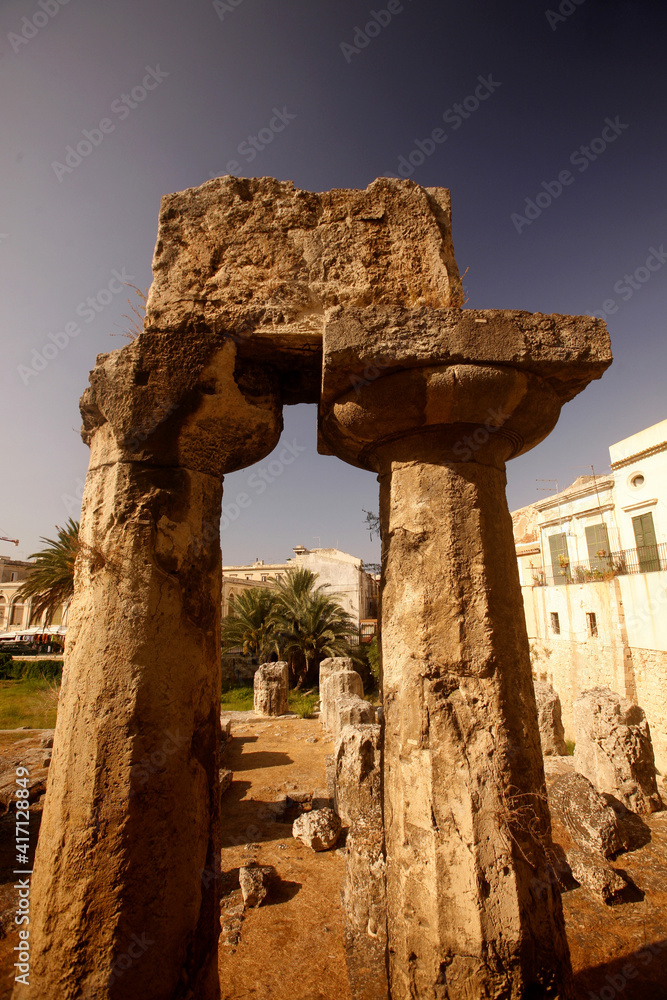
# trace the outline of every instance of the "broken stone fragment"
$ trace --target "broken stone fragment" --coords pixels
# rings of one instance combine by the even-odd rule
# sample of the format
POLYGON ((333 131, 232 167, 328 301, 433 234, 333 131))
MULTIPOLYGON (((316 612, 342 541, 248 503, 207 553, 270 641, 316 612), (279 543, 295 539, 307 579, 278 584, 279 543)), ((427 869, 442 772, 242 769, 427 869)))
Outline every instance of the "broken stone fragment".
POLYGON ((233 778, 233 772, 230 770, 222 767, 219 771, 220 795, 222 797, 231 785, 233 778))
POLYGON ((239 882, 245 907, 259 907, 268 894, 268 884, 273 872, 273 868, 269 866, 248 865, 239 868, 239 882))
POLYGON ((534 685, 538 714, 538 721, 543 756, 563 756, 567 754, 560 699, 556 692, 548 683, 538 680, 534 680, 534 685))
POLYGON ((575 767, 592 782, 599 791, 613 796, 628 809, 638 813, 649 813, 662 809, 662 801, 657 787, 654 755, 649 727, 643 709, 607 688, 595 688, 581 693, 574 702, 575 750, 574 759, 575 767))
POLYGON ((628 846, 615 812, 587 778, 577 772, 572 772, 560 776, 552 783, 548 793, 549 804, 552 815, 562 823, 575 841, 582 849, 591 850, 607 858, 624 849, 628 846))
POLYGON ((341 823, 339 818, 330 807, 304 813, 295 820, 292 829, 292 834, 295 839, 299 839, 304 845, 310 847, 313 851, 318 852, 329 850, 336 844, 341 831, 341 823))
POLYGON ((566 851, 567 860, 575 878, 595 896, 608 905, 620 902, 623 893, 626 889, 628 884, 613 868, 590 851, 578 848, 574 848, 566 851))

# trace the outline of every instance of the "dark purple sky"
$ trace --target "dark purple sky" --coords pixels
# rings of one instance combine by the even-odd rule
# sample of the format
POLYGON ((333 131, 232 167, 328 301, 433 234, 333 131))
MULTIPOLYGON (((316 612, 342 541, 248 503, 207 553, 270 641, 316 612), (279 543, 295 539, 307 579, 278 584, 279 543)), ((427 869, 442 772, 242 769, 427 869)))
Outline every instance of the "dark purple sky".
MULTIPOLYGON (((659 0, 592 0, 537 3, 317 0, 261 0, 134 2, 4 0, 0 13, 0 83, 2 98, 0 265, 2 277, 2 484, 0 534, 21 539, 19 548, 0 542, 0 554, 26 556, 76 509, 89 454, 78 437, 78 401, 97 353, 119 348, 129 292, 119 279, 147 288, 161 196, 226 172, 291 179, 302 188, 364 187, 379 174, 408 172, 417 183, 451 188, 455 249, 472 307, 606 314, 616 360, 607 375, 565 408, 557 429, 541 446, 508 466, 508 497, 512 509, 544 496, 541 479, 556 480, 561 488, 593 467, 608 470, 608 445, 665 417, 667 222, 665 192, 667 82, 664 71, 667 13, 659 0), (67 150, 86 138, 91 152, 78 162, 67 150), (537 200, 541 213, 526 224, 526 200, 537 200)), ((336 545, 374 562, 380 547, 368 539, 361 508, 377 508, 375 477, 316 454, 314 406, 287 409, 285 433, 298 455, 261 493, 246 489, 251 469, 226 478, 225 503, 248 491, 254 501, 222 532, 224 561, 283 560, 295 545, 336 545)))

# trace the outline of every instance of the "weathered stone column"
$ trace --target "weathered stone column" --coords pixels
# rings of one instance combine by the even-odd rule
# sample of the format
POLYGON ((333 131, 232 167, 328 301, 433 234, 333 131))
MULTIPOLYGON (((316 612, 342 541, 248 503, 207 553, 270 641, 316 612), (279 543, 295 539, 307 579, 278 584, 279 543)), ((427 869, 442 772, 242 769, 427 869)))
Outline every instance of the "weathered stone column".
POLYGON ((74 602, 71 611, 53 756, 32 884, 30 987, 17 989, 15 997, 111 1000, 166 1000, 193 997, 209 1000, 218 998, 217 943, 219 932, 220 797, 219 792, 221 559, 219 530, 223 471, 262 459, 276 444, 282 425, 276 394, 247 399, 234 382, 235 344, 201 344, 184 358, 170 372, 149 363, 151 337, 146 334, 127 349, 100 359, 81 407, 92 456, 84 496, 74 602))
POLYGON ((504 461, 539 442, 554 427, 563 401, 608 364, 607 337, 599 327, 594 351, 590 343, 595 321, 580 318, 578 336, 550 338, 549 328, 573 326, 572 318, 432 310, 432 314, 395 310, 339 310, 325 330, 323 394, 320 425, 323 448, 379 474, 383 557, 381 624, 384 719, 384 806, 387 876, 388 965, 392 1000, 569 997, 571 974, 558 887, 548 870, 551 838, 535 702, 510 515, 505 498, 504 461), (375 379, 358 377, 373 365, 373 353, 384 359, 375 379), (542 342, 533 353, 526 350, 531 324, 542 342))

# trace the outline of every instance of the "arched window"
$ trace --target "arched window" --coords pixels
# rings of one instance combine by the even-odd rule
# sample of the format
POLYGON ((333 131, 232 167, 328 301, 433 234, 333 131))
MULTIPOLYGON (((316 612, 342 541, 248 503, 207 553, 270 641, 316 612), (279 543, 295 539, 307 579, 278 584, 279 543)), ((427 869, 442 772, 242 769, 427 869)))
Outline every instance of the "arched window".
POLYGON ((19 601, 15 601, 11 608, 11 616, 9 624, 10 627, 16 626, 20 628, 23 624, 24 612, 25 608, 23 603, 19 601))
POLYGON ((0 629, 4 629, 6 624, 7 604, 5 597, 0 595, 0 629))

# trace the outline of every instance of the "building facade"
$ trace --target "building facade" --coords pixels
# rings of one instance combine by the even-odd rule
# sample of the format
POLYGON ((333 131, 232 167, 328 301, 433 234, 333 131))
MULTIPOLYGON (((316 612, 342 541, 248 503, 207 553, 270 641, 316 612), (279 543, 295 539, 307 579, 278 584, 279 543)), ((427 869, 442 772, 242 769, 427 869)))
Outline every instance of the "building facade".
POLYGON ((18 592, 32 570, 32 563, 0 556, 0 634, 46 625, 58 627, 67 625, 68 606, 59 608, 47 623, 44 614, 36 616, 33 611, 31 598, 22 599, 18 592))
POLYGON ((645 710, 651 730, 658 769, 667 774, 667 419, 610 446, 610 475, 580 477, 569 488, 512 514, 534 675, 551 683, 560 695, 567 738, 574 739, 572 705, 580 691, 604 685, 637 703, 645 710))
POLYGON ((229 597, 243 589, 252 586, 271 586, 273 581, 282 577, 292 568, 307 568, 317 575, 316 586, 326 585, 328 593, 337 596, 342 606, 351 616, 355 622, 377 618, 379 585, 376 575, 365 571, 363 560, 334 548, 321 548, 309 550, 301 545, 294 547, 294 557, 281 564, 267 564, 262 559, 248 565, 239 566, 223 565, 223 615, 229 612, 229 597))

